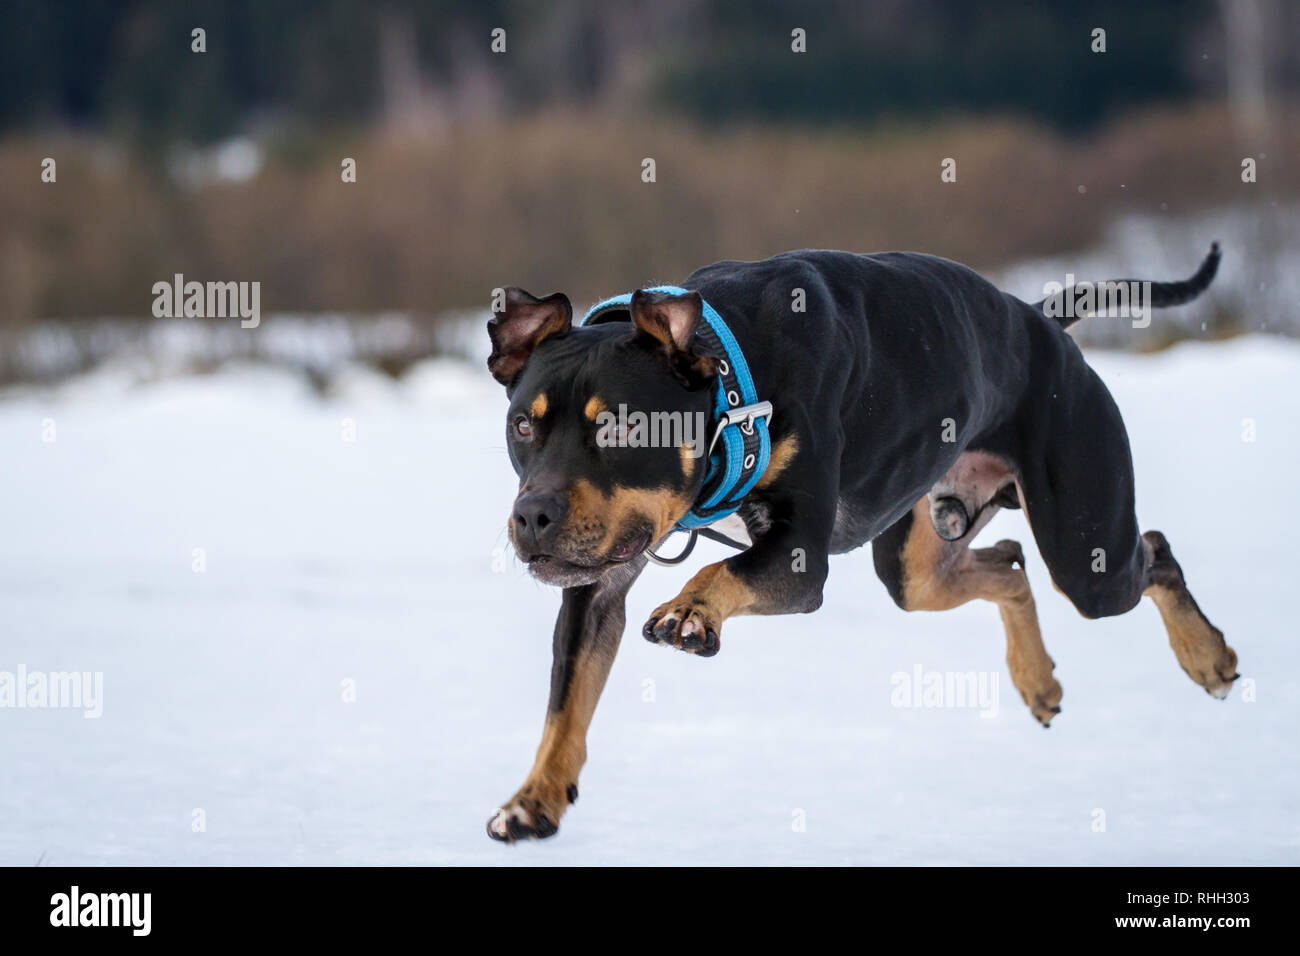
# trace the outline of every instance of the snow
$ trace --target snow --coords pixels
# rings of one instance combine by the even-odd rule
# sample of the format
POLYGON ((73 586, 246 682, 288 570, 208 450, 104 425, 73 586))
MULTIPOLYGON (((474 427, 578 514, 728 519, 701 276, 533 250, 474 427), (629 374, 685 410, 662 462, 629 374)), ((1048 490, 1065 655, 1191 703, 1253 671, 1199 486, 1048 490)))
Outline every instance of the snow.
POLYGON ((291 374, 245 365, 210 375, 113 388, 111 370, 52 391, 21 391, 0 402, 0 670, 103 672, 103 716, 93 720, 72 709, 0 709, 0 863, 7 864, 1026 864, 1294 864, 1300 861, 1300 773, 1295 744, 1300 702, 1300 645, 1295 634, 1294 489, 1280 480, 1300 465, 1300 344, 1259 337, 1186 346, 1153 356, 1092 355, 1124 412, 1134 447, 1142 525, 1167 533, 1198 601, 1238 651, 1245 678, 1226 702, 1212 700, 1180 671, 1150 602, 1121 618, 1085 622, 1049 584, 1021 514, 1001 513, 980 539, 1024 541, 1046 642, 1065 690, 1062 715, 1044 732, 1009 685, 997 609, 980 603, 937 615, 899 612, 873 574, 869 548, 834 560, 823 609, 811 616, 728 621, 720 655, 705 660, 647 644, 637 634, 644 616, 721 548, 704 544, 685 569, 648 569, 630 595, 628 631, 592 728, 580 799, 551 841, 510 847, 488 841, 483 824, 528 772, 545 712, 556 592, 532 581, 505 550, 504 521, 515 485, 502 445, 504 397, 483 372, 453 362, 425 363, 396 384, 360 370, 342 377, 324 400, 291 374), (895 708, 892 675, 916 670, 994 674, 998 708, 895 708))

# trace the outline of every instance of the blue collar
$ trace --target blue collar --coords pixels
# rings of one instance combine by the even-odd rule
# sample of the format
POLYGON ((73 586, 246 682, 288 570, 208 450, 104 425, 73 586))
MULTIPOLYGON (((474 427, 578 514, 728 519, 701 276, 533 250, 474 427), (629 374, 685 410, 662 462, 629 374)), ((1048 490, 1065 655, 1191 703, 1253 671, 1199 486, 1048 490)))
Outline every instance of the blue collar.
MULTIPOLYGON (((708 451, 708 472, 700 493, 691 509, 678 523, 675 530, 692 532, 692 546, 695 531, 733 514, 768 467, 771 449, 768 422, 773 410, 770 402, 760 402, 745 358, 733 334, 717 311, 702 299, 704 323, 695 333, 702 343, 701 353, 717 358, 718 378, 714 409, 714 430, 708 451)), ((628 311, 632 295, 628 293, 601 301, 591 308, 581 324, 585 326, 614 318, 611 313, 628 311)), ((675 286, 658 286, 644 290, 684 296, 689 290, 675 286)))

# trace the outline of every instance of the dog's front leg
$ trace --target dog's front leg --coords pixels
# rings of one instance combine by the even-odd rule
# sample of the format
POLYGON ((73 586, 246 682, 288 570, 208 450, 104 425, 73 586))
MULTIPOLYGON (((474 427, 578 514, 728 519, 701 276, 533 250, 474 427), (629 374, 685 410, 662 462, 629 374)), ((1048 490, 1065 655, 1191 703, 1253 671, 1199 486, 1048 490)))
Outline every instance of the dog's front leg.
POLYGON ((777 515, 768 530, 749 549, 726 560, 705 566, 687 583, 676 597, 655 609, 641 631, 650 642, 669 645, 699 656, 712 656, 719 651, 721 624, 729 617, 748 614, 773 615, 815 611, 821 605, 823 586, 827 577, 830 534, 833 517, 833 492, 805 497, 801 506, 780 502, 773 508, 777 515))
POLYGON ((621 640, 625 619, 625 597, 645 564, 645 557, 639 557, 612 571, 596 584, 565 589, 554 633, 550 699, 542 738, 532 770, 516 794, 497 811, 486 825, 489 837, 509 842, 524 838, 543 838, 556 834, 562 813, 578 798, 578 774, 586 758, 586 732, 621 640))

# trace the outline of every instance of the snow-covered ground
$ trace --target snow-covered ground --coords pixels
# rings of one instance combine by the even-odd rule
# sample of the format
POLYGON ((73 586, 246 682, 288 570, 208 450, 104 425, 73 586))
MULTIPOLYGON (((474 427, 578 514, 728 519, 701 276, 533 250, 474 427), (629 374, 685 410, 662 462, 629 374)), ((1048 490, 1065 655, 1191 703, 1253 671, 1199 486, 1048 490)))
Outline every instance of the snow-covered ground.
POLYGON ((1300 559, 1292 539, 1300 441, 1300 344, 1256 337, 1223 344, 1188 344, 1154 357, 1092 356, 1123 408, 1134 446, 1143 526, 1166 532, 1202 606, 1239 652, 1244 677, 1226 703, 1212 700, 1180 671, 1150 603, 1119 619, 1085 622, 1051 587, 1019 513, 1001 513, 980 540, 1016 537, 1025 543, 1046 640, 1065 690, 1062 714, 1048 732, 1033 722, 1009 683, 997 610, 983 603, 936 615, 898 612, 874 576, 868 549, 834 560, 823 609, 813 616, 729 621, 721 655, 707 661, 646 644, 636 633, 643 618, 716 549, 684 570, 647 570, 630 597, 629 630, 592 728, 580 799, 553 840, 510 848, 488 841, 482 826, 528 771, 545 711, 556 592, 533 582, 504 550, 504 521, 515 485, 502 445, 503 397, 486 375, 451 363, 426 363, 396 386, 358 370, 326 401, 288 374, 248 367, 123 389, 112 371, 0 403, 0 671, 103 672, 102 717, 67 709, 0 709, 0 864, 683 863, 1131 864, 1300 863, 1300 650, 1294 611, 1300 559), (924 671, 994 673, 998 708, 896 708, 894 674, 924 671))

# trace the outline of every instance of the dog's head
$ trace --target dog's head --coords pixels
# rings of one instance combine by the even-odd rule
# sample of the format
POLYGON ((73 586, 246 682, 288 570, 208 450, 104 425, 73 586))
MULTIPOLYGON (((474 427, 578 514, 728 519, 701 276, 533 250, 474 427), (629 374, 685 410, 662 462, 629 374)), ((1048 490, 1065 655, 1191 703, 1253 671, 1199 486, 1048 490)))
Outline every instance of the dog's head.
POLYGON ((493 349, 487 365, 495 378, 505 386, 511 403, 506 418, 507 449, 520 481, 509 522, 510 542, 536 578, 565 587, 592 583, 608 571, 631 560, 665 536, 688 511, 705 478, 716 361, 698 352, 695 331, 703 320, 700 296, 637 291, 628 306, 629 320, 573 328, 571 304, 562 293, 539 299, 520 289, 510 288, 488 327, 493 349))

